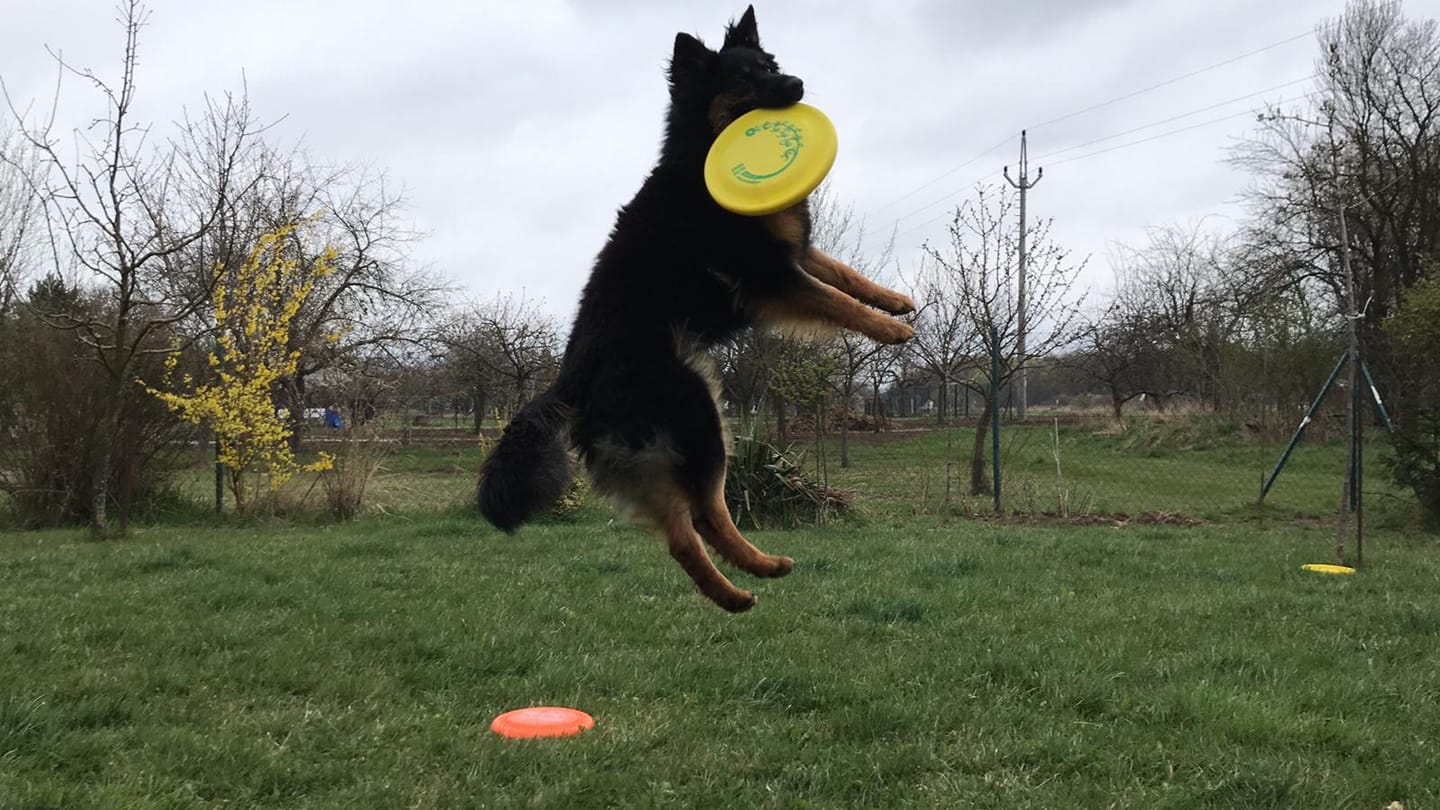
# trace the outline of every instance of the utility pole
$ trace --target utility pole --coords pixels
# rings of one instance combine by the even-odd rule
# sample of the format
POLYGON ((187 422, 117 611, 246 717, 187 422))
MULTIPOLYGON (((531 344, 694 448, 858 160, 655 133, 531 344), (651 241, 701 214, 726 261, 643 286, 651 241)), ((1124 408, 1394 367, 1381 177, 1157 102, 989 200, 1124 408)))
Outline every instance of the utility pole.
MULTIPOLYGON (((1356 555, 1355 567, 1361 566, 1363 559, 1363 494, 1359 489, 1363 448, 1360 430, 1360 380, 1364 362, 1360 331, 1361 310, 1359 305, 1348 240, 1346 192, 1343 188, 1339 151, 1335 136, 1335 121, 1339 107, 1338 95, 1332 95, 1327 104, 1325 120, 1331 155, 1331 164, 1336 202, 1336 215, 1339 234, 1339 256, 1345 287, 1345 306, 1348 331, 1348 376, 1346 464, 1340 506, 1337 517, 1336 564, 1344 565, 1347 512, 1355 511, 1356 555)), ((1329 63, 1333 76, 1339 74, 1339 55, 1332 43, 1329 63)))
POLYGON ((1027 267, 1026 232, 1027 191, 1038 183, 1043 176, 1043 168, 1039 169, 1033 181, 1028 178, 1028 161, 1026 132, 1022 129, 1021 148, 1018 182, 1010 177, 1007 164, 1003 172, 1007 181, 1019 191, 1019 224, 1017 314, 1017 356, 1019 360, 1019 395, 1017 405, 1017 414, 1019 421, 1024 422, 1027 418, 1026 411, 1028 399, 1028 360, 1026 347, 1027 333, 1027 304, 1026 295, 1027 267))

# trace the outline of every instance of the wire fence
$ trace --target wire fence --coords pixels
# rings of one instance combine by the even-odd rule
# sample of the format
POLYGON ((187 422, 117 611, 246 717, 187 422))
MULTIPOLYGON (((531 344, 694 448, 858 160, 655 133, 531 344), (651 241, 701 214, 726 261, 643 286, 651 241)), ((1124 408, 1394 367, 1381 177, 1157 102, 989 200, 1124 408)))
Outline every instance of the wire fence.
MULTIPOLYGON (((1224 413, 1172 402, 1163 410, 1138 402, 1119 420, 1106 408, 1032 408, 1022 423, 1012 408, 1002 407, 999 436, 999 512, 1006 516, 1082 521, 1206 523, 1268 520, 1315 525, 1333 524, 1346 493, 1345 394, 1335 385, 1309 411, 1279 412, 1276 408, 1224 413)), ((791 410, 782 421, 772 413, 732 414, 732 434, 756 432, 804 459, 804 468, 819 481, 856 491, 861 509, 877 514, 996 515, 993 437, 987 429, 976 444, 980 405, 953 401, 943 421, 920 402, 901 417, 874 417, 873 403, 859 403, 843 420, 834 409, 822 431, 813 415, 791 410)), ((339 407, 344 422, 359 420, 374 427, 375 440, 393 448, 440 448, 481 453, 483 436, 493 438, 503 427, 504 413, 478 413, 465 396, 386 397, 339 407)), ((1369 512, 1381 522, 1405 520, 1414 499, 1388 475, 1384 419, 1368 412, 1359 488, 1369 512)), ((319 408, 302 420, 304 445, 318 450, 341 439, 341 432, 328 427, 319 408)))
POLYGON ((813 420, 801 420, 778 442, 807 457, 807 470, 825 482, 857 490, 861 503, 877 514, 925 513, 1117 522, 1214 523, 1278 521, 1306 525, 1333 525, 1343 502, 1348 511, 1360 500, 1381 523, 1402 523, 1413 516, 1414 496, 1394 483, 1387 467, 1389 447, 1382 418, 1367 421, 1355 496, 1347 490, 1346 416, 1342 394, 1327 399, 1311 413, 1217 413, 1178 406, 1163 412, 1139 410, 1119 420, 1106 410, 1032 410, 1025 421, 1003 417, 999 433, 999 486, 995 475, 994 435, 963 419, 941 424, 929 417, 891 418, 882 423, 854 415, 844 429, 832 418, 822 435, 813 429, 813 420))

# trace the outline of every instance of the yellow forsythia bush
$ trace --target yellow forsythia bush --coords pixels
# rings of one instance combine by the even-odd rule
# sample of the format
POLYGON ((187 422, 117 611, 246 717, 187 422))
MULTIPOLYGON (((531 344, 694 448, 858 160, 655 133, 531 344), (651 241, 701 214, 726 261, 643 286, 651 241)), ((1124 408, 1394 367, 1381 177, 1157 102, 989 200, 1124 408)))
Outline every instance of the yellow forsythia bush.
MULTIPOLYGON (((242 266, 215 268, 213 310, 217 333, 216 348, 208 357, 214 379, 199 385, 187 373, 177 391, 150 390, 185 421, 213 430, 220 439, 220 461, 230 470, 230 485, 238 511, 249 507, 253 490, 262 480, 273 493, 298 471, 319 471, 331 468, 334 458, 324 453, 314 464, 296 465, 289 443, 291 432, 289 422, 278 414, 272 397, 278 383, 296 372, 300 352, 289 350, 291 325, 319 279, 332 272, 336 252, 328 247, 314 263, 307 266, 286 248, 297 226, 290 225, 262 234, 242 266)), ((173 387, 173 373, 181 356, 177 350, 166 359, 166 387, 173 387)))

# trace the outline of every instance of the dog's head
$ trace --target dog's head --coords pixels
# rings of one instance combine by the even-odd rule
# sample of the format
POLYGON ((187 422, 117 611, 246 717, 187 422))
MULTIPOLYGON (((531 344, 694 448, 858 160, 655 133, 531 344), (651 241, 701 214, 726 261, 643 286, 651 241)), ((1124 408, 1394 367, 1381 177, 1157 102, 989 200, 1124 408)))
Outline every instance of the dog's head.
POLYGON ((684 33, 677 34, 670 69, 671 103, 687 108, 704 107, 716 134, 739 116, 754 109, 786 107, 800 101, 805 93, 802 79, 782 72, 773 56, 761 47, 753 6, 747 8, 740 20, 728 25, 720 51, 712 51, 696 38, 684 33))

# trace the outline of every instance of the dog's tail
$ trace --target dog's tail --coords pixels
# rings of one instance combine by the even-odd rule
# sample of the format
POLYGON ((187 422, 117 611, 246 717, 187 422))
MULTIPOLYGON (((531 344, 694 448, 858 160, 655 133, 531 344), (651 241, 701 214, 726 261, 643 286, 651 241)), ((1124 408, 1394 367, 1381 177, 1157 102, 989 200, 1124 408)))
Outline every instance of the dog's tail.
POLYGON ((549 505, 563 495, 573 479, 573 472, 564 434, 569 418, 569 407, 550 389, 535 398, 516 414, 481 467, 477 498, 479 511, 492 525, 511 534, 537 511, 549 505))

